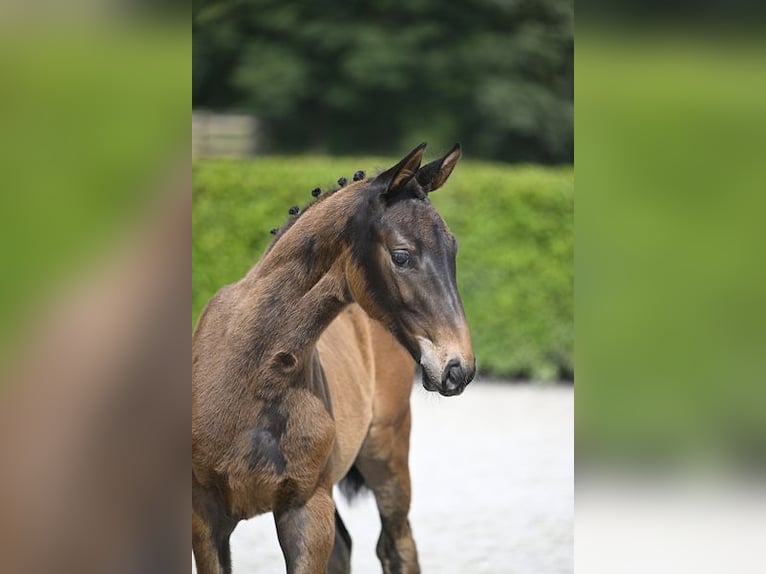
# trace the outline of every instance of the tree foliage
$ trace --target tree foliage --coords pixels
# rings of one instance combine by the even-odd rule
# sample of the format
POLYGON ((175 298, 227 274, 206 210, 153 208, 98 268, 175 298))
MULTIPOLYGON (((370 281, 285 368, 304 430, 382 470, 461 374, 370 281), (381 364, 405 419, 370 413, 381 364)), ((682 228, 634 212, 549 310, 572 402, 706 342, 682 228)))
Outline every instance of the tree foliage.
POLYGON ((193 107, 250 111, 263 121, 272 150, 309 150, 336 153, 399 153, 421 140, 446 143, 460 140, 471 155, 508 161, 571 162, 573 153, 573 0, 411 0, 405 3, 382 0, 367 2, 268 0, 223 0, 216 2, 194 2, 193 107))

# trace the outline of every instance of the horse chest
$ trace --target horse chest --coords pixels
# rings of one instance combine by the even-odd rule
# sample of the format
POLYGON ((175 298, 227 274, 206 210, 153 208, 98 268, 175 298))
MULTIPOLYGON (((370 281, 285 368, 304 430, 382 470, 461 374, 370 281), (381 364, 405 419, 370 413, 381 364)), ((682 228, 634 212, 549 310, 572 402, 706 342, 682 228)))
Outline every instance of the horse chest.
POLYGON ((285 502, 299 502, 309 498, 327 472, 328 461, 333 448, 335 437, 335 424, 324 403, 311 393, 297 391, 286 394, 278 403, 268 405, 257 418, 254 425, 244 432, 241 439, 240 460, 244 462, 243 473, 237 473, 240 479, 231 484, 243 515, 253 515, 268 511, 285 502))

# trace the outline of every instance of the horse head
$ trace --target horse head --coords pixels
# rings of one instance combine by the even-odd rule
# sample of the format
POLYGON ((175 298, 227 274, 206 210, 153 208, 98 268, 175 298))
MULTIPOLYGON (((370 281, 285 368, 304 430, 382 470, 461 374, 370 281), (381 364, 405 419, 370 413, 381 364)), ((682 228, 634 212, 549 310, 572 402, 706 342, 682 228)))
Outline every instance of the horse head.
POLYGON ((475 360, 464 310, 456 283, 456 264, 457 242, 439 213, 429 199, 429 194, 439 189, 447 180, 461 155, 459 144, 438 160, 421 167, 425 144, 421 144, 394 166, 375 177, 365 181, 364 199, 349 223, 348 233, 351 255, 347 276, 349 288, 355 299, 369 315, 385 324, 398 340, 422 367, 423 385, 428 391, 436 391, 445 396, 459 395, 475 375, 475 360))

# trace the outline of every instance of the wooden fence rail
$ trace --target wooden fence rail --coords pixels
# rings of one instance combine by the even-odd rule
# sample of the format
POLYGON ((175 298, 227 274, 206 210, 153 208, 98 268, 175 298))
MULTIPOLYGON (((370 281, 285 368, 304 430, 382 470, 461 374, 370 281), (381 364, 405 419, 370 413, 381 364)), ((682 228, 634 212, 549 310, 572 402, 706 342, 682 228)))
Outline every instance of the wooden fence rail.
POLYGON ((221 114, 204 111, 193 111, 192 116, 192 157, 232 157, 236 158, 247 157, 257 154, 261 151, 258 122, 255 117, 243 114, 221 114))

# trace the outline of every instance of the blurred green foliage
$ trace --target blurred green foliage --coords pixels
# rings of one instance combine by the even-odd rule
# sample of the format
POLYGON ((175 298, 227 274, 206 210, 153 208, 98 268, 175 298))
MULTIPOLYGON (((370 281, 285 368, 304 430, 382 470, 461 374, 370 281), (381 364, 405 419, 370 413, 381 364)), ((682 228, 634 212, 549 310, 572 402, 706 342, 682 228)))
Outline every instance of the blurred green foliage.
POLYGON ((573 157, 573 2, 569 0, 459 0, 448 2, 425 0, 396 3, 385 0, 364 3, 330 0, 303 2, 284 0, 224 0, 211 2, 193 1, 193 106, 199 108, 250 111, 266 124, 266 139, 274 151, 312 150, 334 154, 395 154, 415 141, 462 141, 477 158, 571 164, 573 157))
POLYGON ((71 275, 77 275, 83 263, 110 246, 122 229, 143 213, 155 190, 150 186, 169 171, 169 163, 187 154, 190 130, 187 107, 178 104, 188 100, 190 33, 180 25, 131 26, 59 23, 33 28, 5 24, 0 35, 0 77, 4 78, 0 92, 0 155, 3 168, 3 188, 0 199, 0 336, 1 346, 45 297, 71 275))
POLYGON ((586 461, 590 455, 609 460, 664 462, 678 466, 709 458, 766 468, 766 397, 763 370, 766 276, 763 251, 766 167, 763 154, 766 147, 766 49, 762 40, 732 39, 722 42, 664 32, 637 35, 578 34, 578 155, 576 171, 580 189, 576 235, 578 376, 577 455, 586 461))
MULTIPOLYGON (((445 188, 433 194, 432 199, 459 240, 458 279, 472 334, 480 371, 486 374, 548 380, 573 375, 573 174, 570 168, 511 167, 497 164, 462 161, 445 188)), ((309 189, 361 169, 382 168, 394 163, 393 159, 367 158, 275 157, 246 161, 197 161, 193 167, 193 322, 209 298, 223 285, 239 280, 255 262, 271 239, 269 230, 285 222, 289 206, 310 200, 309 189)))

